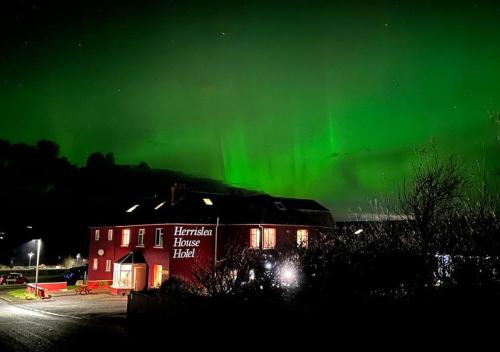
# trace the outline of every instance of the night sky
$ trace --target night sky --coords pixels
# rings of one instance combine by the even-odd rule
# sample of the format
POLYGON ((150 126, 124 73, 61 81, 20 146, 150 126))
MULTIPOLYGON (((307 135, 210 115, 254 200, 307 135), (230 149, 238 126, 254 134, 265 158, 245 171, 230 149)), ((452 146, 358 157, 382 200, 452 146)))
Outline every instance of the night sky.
POLYGON ((340 211, 396 190, 397 184, 410 172, 415 150, 433 141, 442 155, 456 154, 469 172, 484 162, 490 183, 498 184, 500 166, 499 121, 493 116, 500 111, 500 1, 326 1, 161 1, 86 1, 76 5, 68 1, 12 1, 13 5, 0 5, 0 137, 15 142, 33 143, 42 138, 56 141, 70 161, 82 165, 93 151, 114 152, 119 163, 148 162, 152 167, 167 168, 222 180, 231 184, 259 189, 277 195, 313 197, 340 211))

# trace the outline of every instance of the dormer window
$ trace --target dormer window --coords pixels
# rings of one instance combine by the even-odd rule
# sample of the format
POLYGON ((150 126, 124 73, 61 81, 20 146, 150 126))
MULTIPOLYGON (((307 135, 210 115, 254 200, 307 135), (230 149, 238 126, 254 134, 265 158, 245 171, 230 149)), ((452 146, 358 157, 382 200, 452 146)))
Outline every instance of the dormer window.
POLYGON ((154 210, 158 210, 159 209, 167 202, 164 201, 160 203, 154 208, 154 210))
POLYGON ((284 206, 282 202, 278 201, 275 201, 274 203, 277 209, 281 210, 282 211, 286 211, 286 207, 284 206))
POLYGON ((209 206, 213 206, 213 203, 211 199, 209 198, 203 198, 203 201, 205 205, 209 206))
POLYGON ((125 211, 128 213, 130 213, 134 211, 139 205, 140 204, 136 204, 134 205, 127 210, 125 211))

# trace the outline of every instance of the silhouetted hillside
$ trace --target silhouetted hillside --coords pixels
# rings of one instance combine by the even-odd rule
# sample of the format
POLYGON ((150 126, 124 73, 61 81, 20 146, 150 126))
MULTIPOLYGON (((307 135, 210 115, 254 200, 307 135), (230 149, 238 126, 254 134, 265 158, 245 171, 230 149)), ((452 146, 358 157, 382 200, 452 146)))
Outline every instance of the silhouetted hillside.
POLYGON ((21 244, 34 238, 40 237, 44 238, 44 259, 49 262, 57 260, 58 256, 76 255, 79 251, 86 255, 87 245, 87 229, 89 225, 104 221, 109 214, 138 198, 169 194, 171 185, 176 182, 185 183, 190 189, 218 192, 228 192, 231 188, 221 182, 209 179, 196 178, 179 172, 151 168, 144 161, 136 165, 115 165, 113 154, 94 153, 90 155, 85 166, 79 167, 70 163, 66 158, 59 155, 59 146, 52 141, 39 141, 35 146, 24 144, 13 144, 0 139, 0 231, 5 233, 0 250, 0 263, 11 261, 11 249, 15 251, 14 262, 24 261, 27 250, 21 244))

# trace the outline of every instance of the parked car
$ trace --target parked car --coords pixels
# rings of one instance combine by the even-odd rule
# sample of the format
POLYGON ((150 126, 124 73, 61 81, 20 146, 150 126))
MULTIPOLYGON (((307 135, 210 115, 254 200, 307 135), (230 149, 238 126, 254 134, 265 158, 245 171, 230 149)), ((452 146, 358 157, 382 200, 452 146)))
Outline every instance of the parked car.
POLYGON ((10 284, 24 284, 28 282, 27 278, 21 273, 17 273, 13 272, 15 273, 3 274, 0 278, 0 283, 1 285, 10 284))
POLYGON ((64 273, 63 277, 67 282, 68 285, 75 285, 77 281, 84 278, 84 274, 87 270, 87 266, 83 266, 81 267, 76 267, 71 269, 64 273))

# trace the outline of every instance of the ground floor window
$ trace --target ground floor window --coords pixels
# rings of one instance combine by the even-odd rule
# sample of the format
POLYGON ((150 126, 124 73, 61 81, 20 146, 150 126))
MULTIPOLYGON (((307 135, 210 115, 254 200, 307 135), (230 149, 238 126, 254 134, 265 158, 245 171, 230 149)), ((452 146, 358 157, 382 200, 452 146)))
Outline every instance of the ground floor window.
POLYGON ((297 244, 299 247, 303 247, 307 248, 308 244, 308 230, 304 229, 300 229, 298 230, 297 231, 297 244))
POLYGON ((261 238, 260 229, 258 228, 251 228, 250 233, 250 248, 254 248, 256 249, 260 248, 260 244, 261 238))
POLYGON ((153 286, 156 287, 160 286, 162 282, 163 273, 163 269, 162 265, 154 265, 154 277, 153 286))
POLYGON ((104 271, 109 272, 111 271, 111 260, 107 259, 109 260, 106 260, 106 270, 104 271))
POLYGON ((271 249, 275 248, 276 242, 276 229, 274 228, 264 228, 263 245, 263 249, 271 249))
POLYGON ((123 288, 131 288, 132 286, 132 264, 121 264, 115 263, 114 267, 113 280, 113 285, 114 287, 123 288))
POLYGON ((99 259, 95 258, 93 260, 93 270, 97 270, 98 268, 98 260, 99 259))

